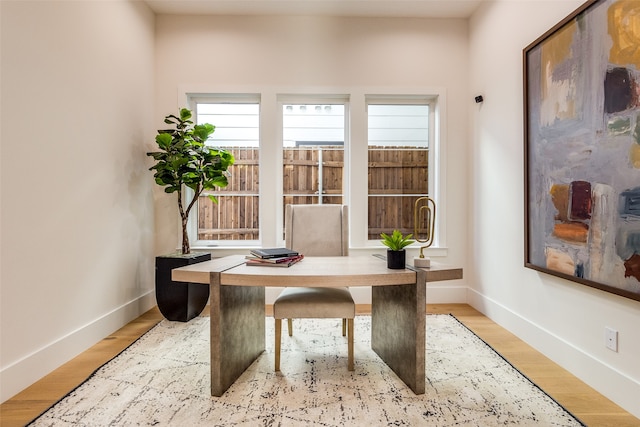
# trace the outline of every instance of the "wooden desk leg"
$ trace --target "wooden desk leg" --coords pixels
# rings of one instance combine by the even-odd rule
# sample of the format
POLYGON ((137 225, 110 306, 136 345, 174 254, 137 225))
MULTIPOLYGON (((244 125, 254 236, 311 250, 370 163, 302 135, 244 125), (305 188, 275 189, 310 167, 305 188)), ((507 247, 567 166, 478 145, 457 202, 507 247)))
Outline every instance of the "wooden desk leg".
POLYGON ((211 317, 210 321, 211 341, 211 396, 221 396, 242 374, 265 349, 265 291, 263 287, 234 286, 220 285, 220 273, 212 272, 211 277, 210 307, 211 317))
POLYGON ((384 286, 372 286, 372 321, 371 342, 372 348, 391 369, 417 394, 425 394, 425 368, 426 322, 425 318, 426 302, 426 273, 417 270, 417 283, 410 285, 384 286))

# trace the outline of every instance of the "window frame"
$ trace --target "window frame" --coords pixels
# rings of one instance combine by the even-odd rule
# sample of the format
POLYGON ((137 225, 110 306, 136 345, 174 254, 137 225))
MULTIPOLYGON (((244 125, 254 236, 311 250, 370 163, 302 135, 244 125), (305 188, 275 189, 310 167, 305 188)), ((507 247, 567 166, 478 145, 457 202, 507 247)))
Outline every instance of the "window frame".
MULTIPOLYGON (((368 159, 369 139, 368 135, 369 105, 428 105, 428 134, 427 143, 429 168, 427 177, 428 185, 426 195, 432 198, 438 206, 436 191, 438 184, 435 170, 438 166, 436 162, 436 146, 439 146, 436 136, 437 123, 437 111, 438 97, 433 95, 398 95, 394 94, 376 95, 371 95, 367 94, 365 97, 365 106, 367 117, 367 157, 368 159)), ((435 227, 433 246, 438 246, 440 233, 438 227, 435 227)), ((377 246, 379 239, 367 239, 367 246, 377 246)), ((370 197, 368 185, 367 187, 367 197, 370 197)), ((367 223, 367 237, 369 231, 367 223)), ((398 196, 404 196, 401 192, 398 196)), ((367 208, 369 204, 367 199, 367 208)))
MULTIPOLYGON (((342 199, 344 204, 348 204, 350 187, 349 182, 349 171, 350 133, 349 127, 350 99, 349 95, 336 93, 314 94, 289 94, 277 94, 278 128, 279 158, 280 162, 278 168, 280 183, 278 190, 277 217, 279 221, 276 227, 276 233, 280 236, 284 236, 284 209, 283 204, 284 192, 282 179, 283 163, 283 145, 284 139, 283 132, 284 128, 283 121, 283 106, 289 104, 339 104, 344 106, 344 138, 343 142, 344 154, 342 199)), ((284 244, 284 238, 279 243, 280 245, 284 244)))
MULTIPOLYGON (((280 202, 274 204, 272 200, 282 200, 282 104, 290 101, 311 100, 326 102, 328 97, 348 99, 348 103, 345 107, 345 152, 344 201, 350 208, 350 253, 371 254, 384 247, 379 240, 368 240, 368 222, 354 220, 367 217, 368 203, 368 118, 366 109, 368 99, 398 100, 404 98, 409 100, 428 99, 434 104, 430 110, 429 191, 437 206, 436 231, 434 244, 424 252, 428 256, 447 256, 446 224, 447 220, 446 175, 446 122, 447 100, 446 89, 441 87, 393 88, 361 87, 339 88, 244 87, 213 88, 199 85, 195 87, 182 86, 178 89, 180 105, 193 106, 194 99, 206 99, 212 96, 238 100, 239 96, 253 96, 260 100, 260 188, 259 241, 194 241, 193 248, 216 251, 222 256, 250 247, 275 247, 283 244, 282 233, 283 210, 280 202)), ((190 219, 190 234, 197 237, 197 222, 190 219)), ((417 249, 418 245, 409 247, 417 249)))
MULTIPOLYGON (((258 219, 258 239, 252 240, 206 240, 198 239, 199 234, 198 225, 198 216, 199 210, 197 201, 196 206, 190 213, 187 225, 187 231, 193 247, 204 247, 208 248, 215 247, 253 247, 260 246, 261 237, 261 218, 258 219)), ((209 94, 193 94, 188 97, 188 103, 189 107, 194 113, 194 117, 197 117, 197 104, 215 104, 226 103, 249 104, 257 104, 260 117, 260 113, 261 101, 260 94, 252 93, 211 93, 209 94)), ((192 189, 186 188, 185 196, 190 199, 193 194, 192 189)), ((260 144, 260 134, 261 122, 259 125, 258 147, 261 155, 262 150, 260 144)), ((259 211, 262 212, 261 199, 259 205, 259 211)), ((260 199, 261 191, 259 186, 258 196, 260 199)), ((261 174, 262 167, 258 168, 261 174)))

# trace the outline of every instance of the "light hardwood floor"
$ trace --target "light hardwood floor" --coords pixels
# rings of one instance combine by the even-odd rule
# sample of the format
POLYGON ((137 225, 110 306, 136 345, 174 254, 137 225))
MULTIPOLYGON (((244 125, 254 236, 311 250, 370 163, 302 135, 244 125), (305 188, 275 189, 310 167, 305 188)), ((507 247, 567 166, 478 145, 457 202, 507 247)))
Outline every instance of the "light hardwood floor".
MULTIPOLYGON (((465 304, 427 305, 427 312, 431 313, 452 314, 490 345, 511 363, 588 426, 611 427, 640 426, 640 420, 636 418, 582 382, 516 337, 471 307, 465 304)), ((91 348, 7 401, 0 406, 0 425, 4 427, 23 426, 32 420, 85 380, 90 374, 125 348, 160 321, 162 317, 158 310, 154 308, 104 339, 91 348)), ((363 305, 356 308, 360 315, 370 313, 370 306, 363 305)), ((266 307, 266 314, 271 315, 271 307, 266 307)))

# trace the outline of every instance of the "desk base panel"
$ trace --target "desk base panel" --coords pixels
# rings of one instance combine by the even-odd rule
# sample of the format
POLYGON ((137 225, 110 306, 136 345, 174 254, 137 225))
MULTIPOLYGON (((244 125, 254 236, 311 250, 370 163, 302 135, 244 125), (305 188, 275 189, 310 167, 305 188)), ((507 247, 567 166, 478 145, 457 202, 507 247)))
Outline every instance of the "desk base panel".
POLYGON ((263 287, 228 286, 220 285, 219 273, 212 273, 211 288, 211 396, 221 396, 260 355, 265 349, 265 291, 263 287))
POLYGON ((424 275, 418 272, 417 284, 409 285, 381 286, 372 288, 371 344, 372 348, 381 358, 398 376, 404 382, 417 394, 425 394, 425 362, 426 328, 425 310, 426 304, 426 285, 424 281, 424 275))

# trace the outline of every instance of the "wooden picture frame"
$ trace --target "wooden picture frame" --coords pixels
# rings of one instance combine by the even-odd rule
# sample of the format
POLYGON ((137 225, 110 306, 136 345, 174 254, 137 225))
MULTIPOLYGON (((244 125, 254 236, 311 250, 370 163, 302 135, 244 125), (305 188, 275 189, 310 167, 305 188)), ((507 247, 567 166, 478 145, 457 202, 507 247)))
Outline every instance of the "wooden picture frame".
POLYGON ((525 246, 525 266, 546 273, 629 298, 640 301, 640 44, 640 2, 627 0, 592 0, 582 6, 523 50, 524 90, 525 246))

